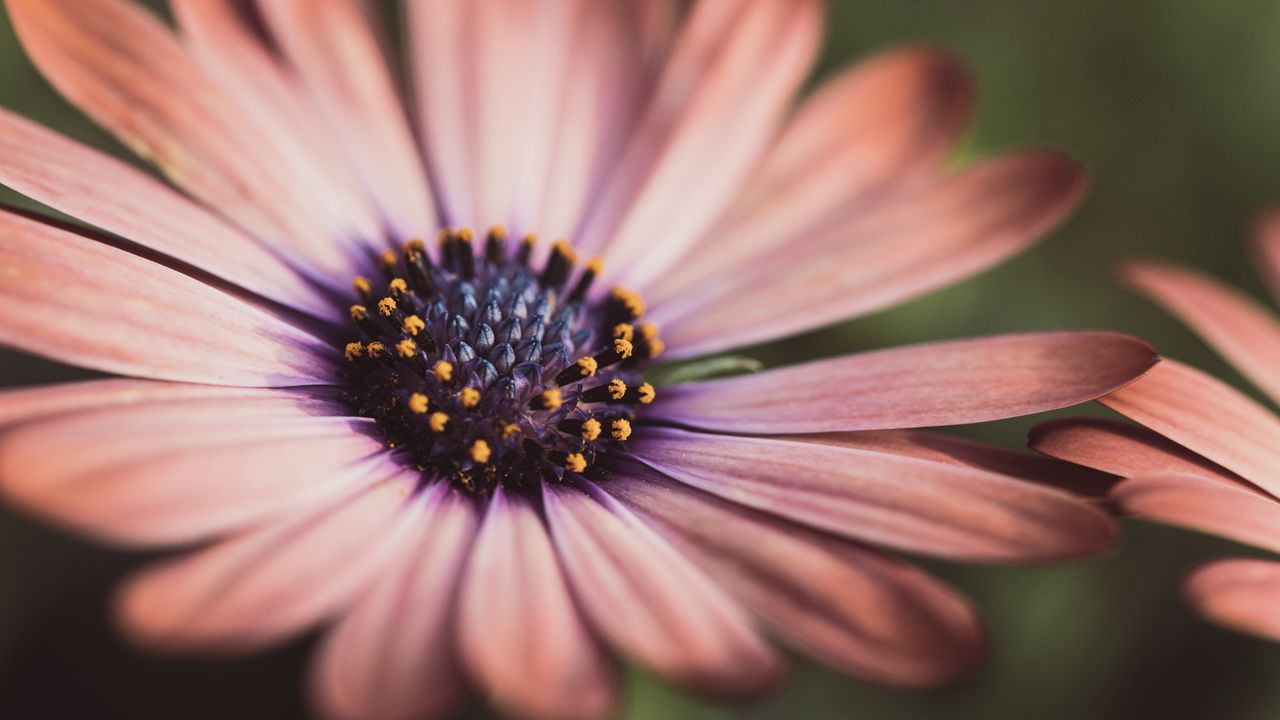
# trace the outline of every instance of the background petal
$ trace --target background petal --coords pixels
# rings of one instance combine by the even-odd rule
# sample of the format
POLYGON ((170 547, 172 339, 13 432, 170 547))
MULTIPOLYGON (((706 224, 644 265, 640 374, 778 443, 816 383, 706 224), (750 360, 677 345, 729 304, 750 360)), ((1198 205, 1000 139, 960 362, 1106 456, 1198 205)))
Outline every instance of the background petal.
POLYGON ((1260 636, 1273 641, 1280 641, 1280 615, 1275 611, 1280 602, 1280 563, 1261 560, 1229 559, 1206 564, 1190 575, 1183 586, 1183 593, 1187 600, 1210 620, 1234 630, 1260 636))

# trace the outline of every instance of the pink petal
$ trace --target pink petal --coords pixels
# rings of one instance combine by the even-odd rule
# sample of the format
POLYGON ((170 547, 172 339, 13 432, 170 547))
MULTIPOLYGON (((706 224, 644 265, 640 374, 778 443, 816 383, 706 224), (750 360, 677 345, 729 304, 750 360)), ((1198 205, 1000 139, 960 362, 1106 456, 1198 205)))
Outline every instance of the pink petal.
POLYGON ((252 239, 148 175, 128 165, 0 109, 0 183, 54 209, 295 308, 319 315, 331 315, 334 305, 283 261, 252 239))
POLYGON ((324 717, 355 720, 452 717, 467 695, 452 638, 457 586, 478 523, 472 502, 449 491, 448 484, 438 483, 424 493, 424 498, 411 506, 413 536, 406 539, 378 581, 323 641, 312 669, 310 694, 324 717))
POLYGON ((1139 382, 1101 400, 1104 404, 1171 440, 1243 477, 1273 495, 1280 493, 1280 419, 1236 390, 1198 370, 1166 359, 1139 382))
POLYGON ((651 319, 663 327, 663 336, 674 358, 714 352, 785 336, 889 307, 973 275, 1024 249, 1059 223, 1078 201, 1084 189, 1084 172, 1067 157, 1052 152, 1027 152, 989 160, 883 202, 875 208, 850 207, 805 234, 782 239, 740 270, 717 273, 670 303, 656 305, 651 319))
POLYGON ((336 352, 313 336, 280 319, 193 278, 102 243, 13 214, 0 212, 0 343, 64 362, 104 371, 153 378, 228 385, 275 386, 329 383, 333 374, 323 356, 336 352))
POLYGON ((1131 264, 1125 269, 1125 278, 1132 284, 1185 322, 1244 374, 1274 399, 1280 402, 1280 320, 1269 310, 1253 299, 1198 272, 1173 265, 1147 262, 1131 264))
POLYGON ((572 601, 553 548, 535 509, 524 498, 498 490, 492 496, 463 581, 459 622, 461 657, 476 682, 502 711, 526 718, 596 718, 610 715, 616 703, 613 667, 587 630, 572 601))
POLYGON ((1260 271, 1269 283, 1275 297, 1280 299, 1280 209, 1275 209, 1263 214, 1256 223, 1254 230, 1254 242, 1260 271))
POLYGON ((371 584, 417 526, 418 513, 405 508, 420 477, 416 471, 398 471, 396 477, 379 476, 370 479, 385 480, 307 514, 236 537, 189 556, 163 563, 132 578, 121 588, 116 610, 121 627, 135 642, 155 650, 236 653, 258 651, 287 639, 351 606, 371 584))
POLYGON ((241 391, 247 396, 260 393, 266 395, 269 391, 253 390, 237 391, 217 386, 171 383, 126 379, 108 379, 23 388, 0 391, 0 431, 15 424, 93 408, 125 406, 152 401, 182 401, 224 397, 241 391))
POLYGON ((191 52, 236 103, 289 163, 291 176, 315 199, 311 207, 342 234, 371 241, 382 235, 382 221, 360 181, 356 168, 344 153, 336 134, 297 77, 289 73, 265 45, 243 0, 172 0, 171 7, 191 52))
POLYGON ((895 454, 788 439, 718 436, 661 428, 648 428, 632 442, 630 450, 648 465, 677 480, 732 501, 846 537, 916 553, 981 562, 1026 562, 1059 560, 1096 554, 1113 546, 1116 529, 1101 511, 1063 492, 978 469, 895 454))
POLYGON ((401 102, 371 25, 372 19, 359 0, 329 0, 318 4, 310 0, 261 0, 256 4, 289 59, 334 129, 336 141, 342 144, 389 224, 401 239, 434 232, 438 224, 426 175, 401 102))
POLYGON ((165 173, 167 177, 259 237, 274 242, 288 238, 288 252, 301 256, 324 277, 349 273, 349 249, 318 220, 302 183, 289 175, 287 162, 277 154, 276 148, 198 63, 186 53, 168 28, 136 4, 119 0, 6 0, 18 38, 39 68, 68 99, 165 173))
POLYGON ((1155 352, 1139 339, 1106 332, 1052 332, 999 336, 895 348, 796 365, 738 377, 681 385, 659 391, 659 399, 648 413, 681 424, 727 432, 775 434, 926 427, 981 422, 1042 412, 1084 403, 1141 377, 1157 360, 1155 352))
POLYGON ((1280 613, 1276 612, 1280 604, 1280 563, 1262 560, 1228 559, 1206 564, 1189 576, 1184 584, 1183 593, 1187 600, 1210 620, 1233 630, 1259 636, 1274 641, 1280 641, 1280 613))
POLYGON ((1145 518, 1231 539, 1275 552, 1280 552, 1280 506, 1274 498, 1245 488, 1198 476, 1176 473, 1161 473, 1130 478, 1117 485, 1112 494, 1117 505, 1125 511, 1145 518))
POLYGON ((647 468, 629 467, 605 488, 673 542, 789 644, 824 663, 873 681, 912 686, 927 686, 948 683, 968 673, 980 661, 984 644, 979 620, 968 603, 952 591, 905 564, 825 534, 808 531, 675 483, 647 468))
POLYGON ((1030 447, 1049 456, 1122 477, 1155 473, 1180 473, 1218 479, 1229 484, 1236 485, 1246 482, 1236 475, 1158 434, 1143 427, 1124 422, 1096 419, 1070 418, 1046 422, 1032 429, 1029 440, 1030 447))
POLYGON ((756 632, 748 615, 680 554, 643 523, 609 497, 594 499, 578 489, 548 486, 543 494, 550 531, 574 594, 587 618, 602 636, 618 650, 665 678, 729 697, 755 696, 776 686, 784 669, 779 658, 756 632))
POLYGON ((1045 484, 1089 496, 1101 496, 1116 482, 1114 477, 1066 462, 937 433, 908 430, 890 430, 847 433, 827 433, 795 437, 807 441, 893 454, 985 470, 1027 481, 1045 484))
MULTIPOLYGON (((128 545, 178 544, 215 536, 348 492, 351 483, 368 474, 369 460, 385 452, 380 442, 369 435, 369 421, 323 415, 337 411, 307 396, 273 391, 219 388, 197 393, 182 385, 153 387, 131 381, 110 381, 71 387, 54 395, 44 418, 26 420, 0 434, 0 490, 19 506, 101 539, 128 545), (63 400, 83 386, 82 405, 72 408, 63 400)), ((50 398, 50 391, 34 396, 50 398)))
POLYGON ((776 140, 731 209, 676 268, 645 288, 645 298, 656 306, 736 269, 820 228, 822 223, 839 208, 865 207, 933 173, 966 122, 972 94, 971 83, 957 60, 933 48, 904 48, 887 52, 839 73, 806 99, 776 140))
POLYGON ((699 3, 693 8, 628 145, 589 213, 578 240, 584 252, 605 253, 607 280, 640 285, 664 271, 698 239, 733 200, 780 125, 787 107, 807 74, 821 36, 821 12, 818 2, 807 0, 780 3, 769 0, 743 0, 739 2, 699 3))

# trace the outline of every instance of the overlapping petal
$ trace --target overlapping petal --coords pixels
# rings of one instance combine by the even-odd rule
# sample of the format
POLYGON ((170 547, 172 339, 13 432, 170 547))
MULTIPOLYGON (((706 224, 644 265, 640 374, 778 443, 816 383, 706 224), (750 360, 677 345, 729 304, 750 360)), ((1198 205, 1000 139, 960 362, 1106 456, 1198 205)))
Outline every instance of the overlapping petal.
POLYGON ((1238 485, 1232 485, 1195 475, 1175 473, 1132 476, 1120 483, 1113 491, 1115 502, 1125 511, 1150 519, 1224 537, 1280 553, 1280 505, 1274 498, 1238 485))
POLYGON ((1141 376, 1157 361, 1154 351, 1142 341, 1123 335, 1099 332, 1053 332, 992 337, 896 348, 796 365, 755 374, 666 388, 651 410, 654 416, 686 425, 726 432, 776 434, 926 427, 980 422, 1041 412, 1082 403, 1114 390, 1141 376))
POLYGON ((669 476, 707 492, 820 529, 865 542, 928 555, 984 562, 1020 562, 1081 557, 1104 551, 1114 543, 1115 529, 1103 513, 1066 493, 978 469, 906 456, 793 439, 718 436, 673 429, 651 428, 633 442, 631 451, 647 464, 669 476))
POLYGON ((1146 428, 1121 421, 1094 419, 1063 419, 1041 424, 1030 431, 1029 446, 1049 456, 1122 477, 1156 473, 1181 473, 1216 479, 1238 486, 1246 481, 1229 471, 1146 428))
POLYGON ((1189 602, 1208 618, 1224 626, 1280 642, 1280 613, 1275 612, 1280 603, 1280 563, 1261 560, 1229 559, 1210 563, 1198 569, 1188 578, 1183 587, 1183 593, 1189 602))

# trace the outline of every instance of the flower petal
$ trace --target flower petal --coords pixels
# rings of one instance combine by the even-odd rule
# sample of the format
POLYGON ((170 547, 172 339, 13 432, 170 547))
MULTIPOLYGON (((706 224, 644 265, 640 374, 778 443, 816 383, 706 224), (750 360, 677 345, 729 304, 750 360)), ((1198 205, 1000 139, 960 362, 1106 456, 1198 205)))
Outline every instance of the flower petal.
POLYGON ((1060 488, 1088 496, 1102 496, 1117 480, 1110 475, 1066 462, 937 433, 908 430, 890 430, 847 433, 829 433, 795 437, 802 440, 893 454, 985 470, 1010 477, 1060 488))
POLYGON ((1109 407, 1175 442, 1236 473, 1273 495, 1280 496, 1280 419, 1233 388, 1198 370, 1173 361, 1165 360, 1139 382, 1100 400, 1109 407))
POLYGON ((1115 540, 1115 528, 1101 511, 1063 492, 977 469, 905 456, 793 439, 717 436, 663 428, 648 428, 631 443, 630 450, 648 465, 677 480, 732 501, 849 538, 921 554, 983 562, 1022 562, 1056 560, 1086 556, 1109 549, 1115 540))
POLYGON ((738 270, 714 274, 669 303, 657 305, 650 318, 661 326, 672 357, 689 357, 782 337, 883 309, 977 273, 1026 248, 1063 219, 1083 194, 1084 174, 1070 158, 1051 152, 1026 152, 983 162, 900 195, 873 209, 853 207, 802 235, 789 237, 738 270))
POLYGON ((1246 376, 1275 400, 1280 402, 1280 320, 1269 310, 1253 299, 1199 272, 1169 264, 1148 262, 1131 264, 1124 270, 1127 281, 1185 322, 1246 376))
POLYGON ((1260 271, 1269 283, 1274 296, 1280 300, 1280 209, 1275 209, 1266 213, 1259 218, 1255 225, 1253 237, 1260 271))
POLYGON ((277 256, 203 208, 139 170, 13 114, 0 110, 0 183, 61 212, 292 307, 318 315, 330 315, 334 305, 277 256))
POLYGON ((836 210, 875 203, 934 172, 967 120, 973 87, 958 61, 935 48, 899 48, 862 62, 827 81, 801 104, 731 208, 677 266, 643 290, 646 297, 656 306, 727 274, 754 259, 759 260, 784 244, 814 231, 836 210))
POLYGON ((775 687, 784 668, 780 659, 758 635, 746 613, 688 561, 637 518, 606 495, 596 499, 577 489, 547 486, 542 493, 551 534, 575 597, 598 633, 619 650, 665 678, 729 697, 752 697, 775 687))
POLYGON ((1194 475, 1175 473, 1162 473, 1133 477, 1118 484, 1112 494, 1117 505, 1125 511, 1141 517, 1238 541, 1275 552, 1280 552, 1280 505, 1274 498, 1238 485, 1233 485, 1194 475))
POLYGON ((821 35, 820 3, 808 0, 779 3, 772 0, 745 0, 696 4, 671 53, 632 137, 592 208, 577 239, 583 252, 606 254, 606 280, 640 285, 664 271, 700 237, 732 201, 777 131, 786 110, 809 70, 821 35))
POLYGON ((322 355, 332 351, 311 335, 255 307, 188 276, 123 251, 31 219, 0 211, 0 343, 64 362, 100 370, 143 377, 227 385, 273 386, 329 383, 333 374, 322 355))
POLYGON ((1081 404, 1122 386, 1142 375, 1158 360, 1153 350, 1142 341, 1123 335, 1101 332, 1053 332, 999 336, 896 348, 795 365, 754 374, 676 386, 662 391, 659 401, 648 411, 653 416, 690 426, 727 432, 773 434, 909 428, 972 423, 1031 414, 1081 404))
POLYGON ((1217 479, 1230 484, 1245 483, 1243 479, 1227 470, 1146 428, 1125 422, 1097 419, 1070 418, 1042 423, 1031 430, 1029 440, 1030 447, 1049 456, 1122 477, 1154 473, 1182 473, 1217 479))
POLYGON ((436 483, 412 508, 414 529, 380 579, 324 640, 313 665, 310 690, 314 702, 324 717, 354 720, 452 717, 467 695, 452 636, 458 584, 478 523, 473 503, 449 491, 447 483, 436 483))
MULTIPOLYGON (((145 387, 146 383, 109 381, 69 387, 53 397, 52 415, 26 420, 0 434, 0 490, 19 506, 101 539, 128 545, 178 544, 220 535, 345 492, 352 481, 368 474, 369 461, 384 451, 380 442, 368 434, 368 420, 324 416, 336 410, 306 395, 265 390, 215 388, 193 393, 184 385, 145 387), (83 386, 82 405, 68 403, 83 386)), ((50 398, 49 390, 33 397, 50 398)))
POLYGON ((1280 613, 1275 612, 1280 603, 1280 563, 1262 560, 1228 559, 1205 564, 1190 575, 1184 583, 1183 593, 1188 602, 1213 622, 1234 630, 1259 636, 1274 641, 1280 641, 1280 613))
POLYGON ((595 718, 609 715, 616 704, 613 670, 610 662, 592 638, 572 601, 553 548, 535 509, 523 498, 498 489, 492 496, 463 581, 459 623, 461 655, 473 678, 501 710, 524 717, 549 718, 595 718))
POLYGON ((368 478, 377 483, 288 522, 276 523, 220 543, 192 555, 163 563, 132 577, 121 589, 115 611, 125 633, 140 644, 156 650, 236 653, 256 651, 285 640, 348 608, 378 575, 416 526, 417 513, 405 510, 420 474, 397 469, 392 477, 381 475, 368 478))
POLYGON ((24 47, 42 72, 66 97, 166 174, 168 178, 232 219, 255 236, 272 241, 288 237, 289 252, 304 256, 319 279, 349 272, 350 247, 317 221, 316 199, 305 196, 306 183, 289 176, 289 165, 267 139, 159 20, 135 4, 118 0, 6 0, 14 27, 24 47))
POLYGON ((328 0, 319 4, 310 0, 258 0, 257 5, 282 48, 336 133, 335 139, 343 145, 387 221, 400 239, 435 232, 438 222, 422 160, 409 127, 408 120, 371 25, 372 20, 359 0, 328 0))
MULTIPOLYGON (((133 405, 150 401, 184 401, 223 397, 240 391, 217 386, 174 383, 127 379, 108 379, 19 388, 0 391, 0 431, 19 423, 95 408, 133 405)), ((268 393, 260 390, 246 390, 243 394, 268 393)))
POLYGON ((330 218, 326 222, 339 230, 339 234, 372 241, 382 235, 382 221, 360 182, 358 171, 344 154, 336 134, 297 77, 286 70, 266 46, 245 0, 171 0, 170 4, 191 53, 222 86, 237 105, 265 135, 290 165, 291 176, 313 196, 324 200, 315 204, 315 209, 330 218))
POLYGON ((952 682, 976 667, 985 648, 980 623, 970 604, 950 590, 907 565, 829 535, 806 530, 676 483, 643 466, 630 466, 604 487, 669 539, 792 646, 822 662, 869 680, 909 686, 929 686, 952 682))

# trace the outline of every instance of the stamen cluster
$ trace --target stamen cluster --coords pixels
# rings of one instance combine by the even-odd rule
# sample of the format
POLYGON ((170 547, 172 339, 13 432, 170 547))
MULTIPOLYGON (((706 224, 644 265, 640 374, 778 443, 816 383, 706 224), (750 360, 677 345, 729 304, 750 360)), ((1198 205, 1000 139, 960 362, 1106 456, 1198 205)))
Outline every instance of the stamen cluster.
POLYGON ((360 302, 349 309, 359 337, 345 346, 347 388, 345 397, 359 415, 372 418, 390 446, 424 475, 424 480, 445 477, 469 492, 487 493, 501 483, 515 489, 541 481, 562 482, 576 474, 601 477, 600 459, 611 448, 620 447, 631 436, 635 405, 653 402, 654 388, 639 379, 639 365, 663 350, 654 325, 638 323, 646 310, 640 295, 619 286, 594 302, 587 299, 602 266, 595 258, 578 270, 575 254, 565 241, 556 242, 539 272, 530 265, 537 237, 526 235, 511 252, 504 229, 496 227, 489 232, 479 253, 471 230, 440 231, 436 261, 422 240, 407 243, 400 254, 389 250, 379 259, 383 277, 378 281, 359 276, 353 283, 360 302))

